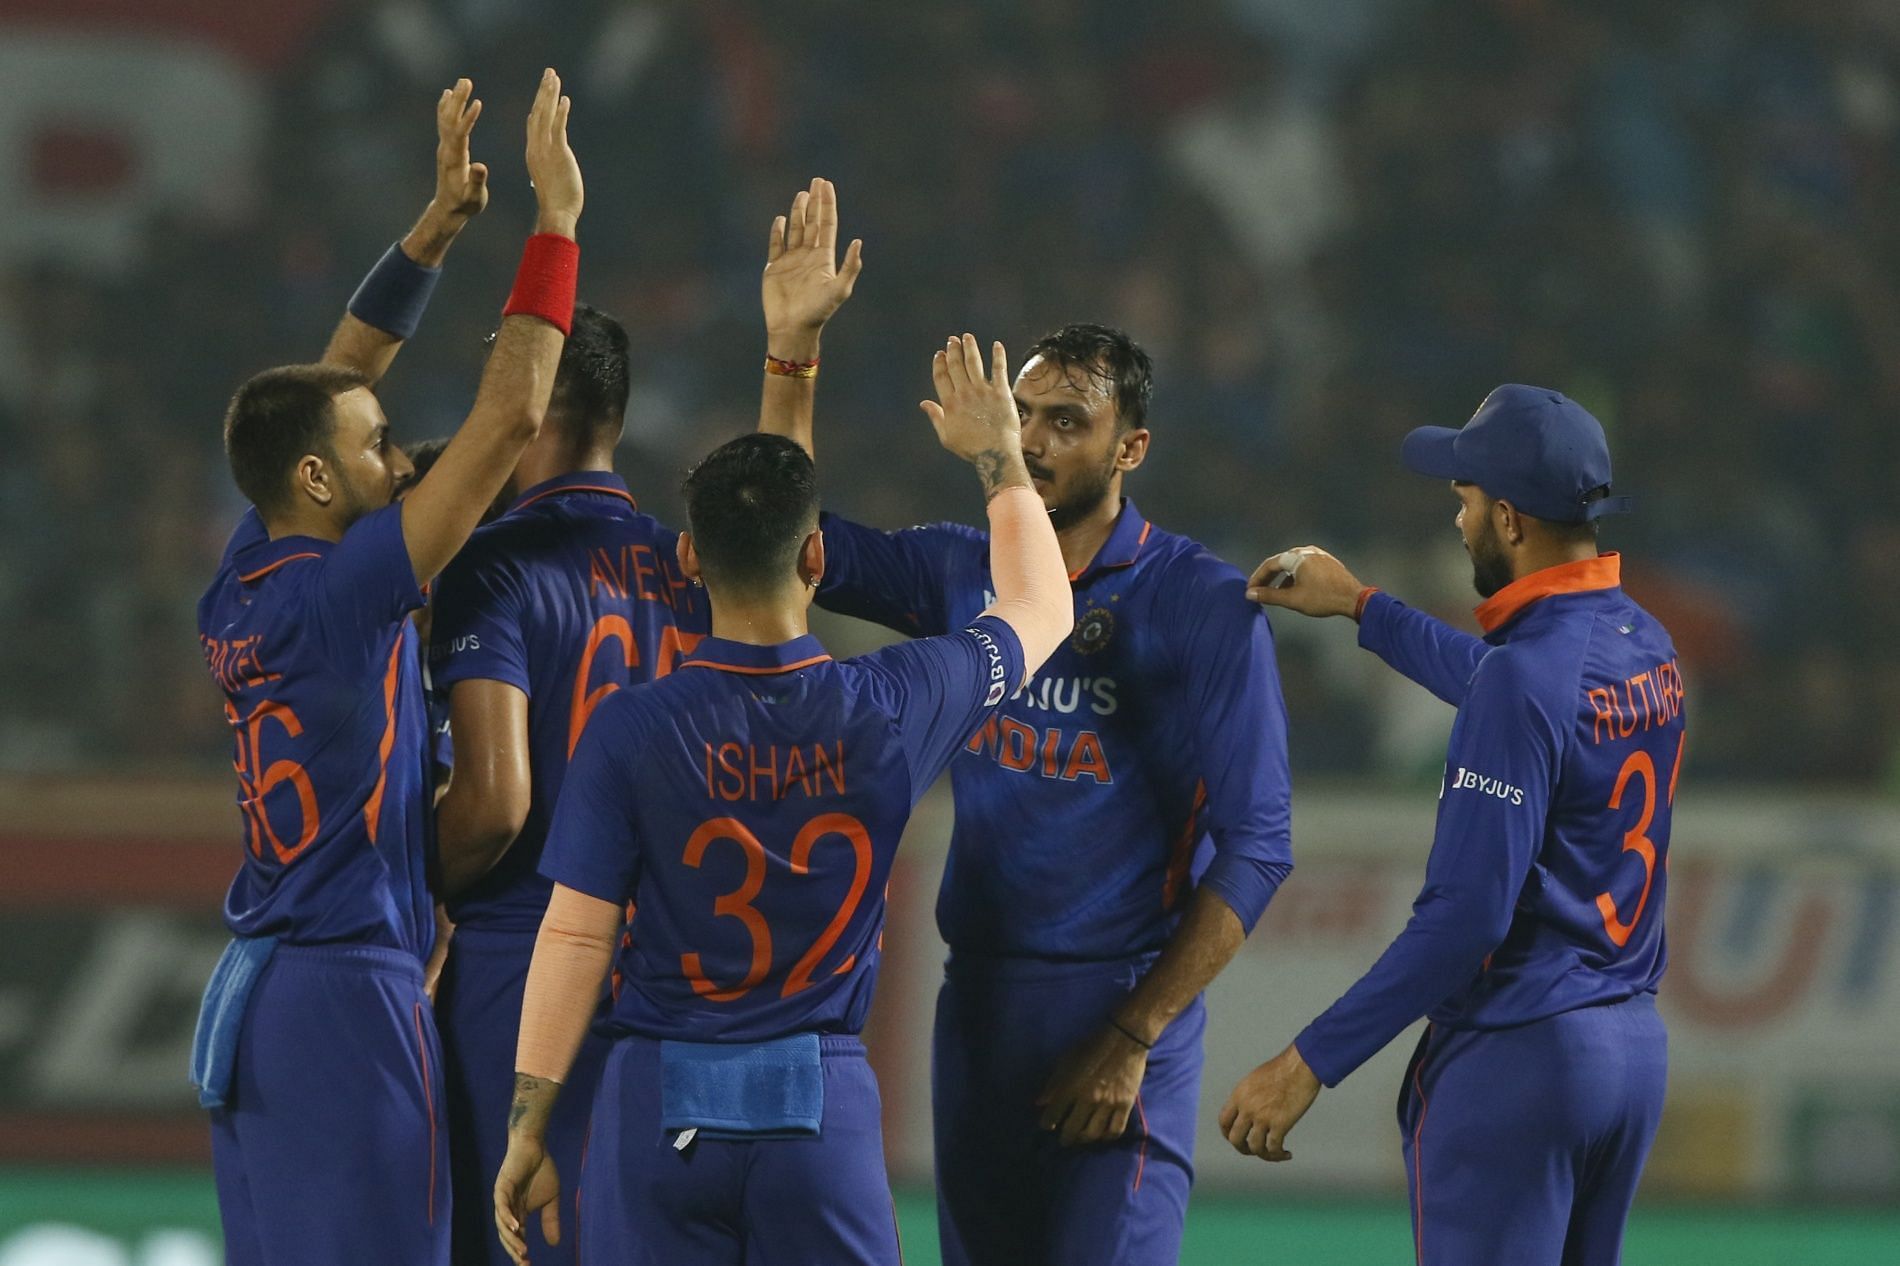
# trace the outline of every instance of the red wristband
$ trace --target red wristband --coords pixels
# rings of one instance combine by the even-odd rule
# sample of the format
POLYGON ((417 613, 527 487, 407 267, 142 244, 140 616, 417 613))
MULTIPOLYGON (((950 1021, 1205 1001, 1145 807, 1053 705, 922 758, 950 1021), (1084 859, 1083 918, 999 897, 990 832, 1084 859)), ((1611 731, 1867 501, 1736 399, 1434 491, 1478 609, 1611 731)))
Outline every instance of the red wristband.
POLYGON ((1361 590, 1357 597, 1353 612, 1353 618, 1357 621, 1361 619, 1365 607, 1371 596, 1379 591, 1377 586, 1367 586, 1361 590))
POLYGON ((537 317, 560 329, 564 336, 571 332, 577 283, 579 249, 575 240, 555 234, 534 234, 526 242, 512 291, 503 310, 503 316, 524 315, 537 317))

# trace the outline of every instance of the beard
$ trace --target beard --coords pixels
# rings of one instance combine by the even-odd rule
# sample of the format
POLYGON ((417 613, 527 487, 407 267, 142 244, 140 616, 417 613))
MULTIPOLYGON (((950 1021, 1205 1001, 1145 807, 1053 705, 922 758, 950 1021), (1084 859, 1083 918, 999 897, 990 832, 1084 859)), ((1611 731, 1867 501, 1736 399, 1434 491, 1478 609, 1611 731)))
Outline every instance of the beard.
POLYGON ((1511 565, 1493 526, 1487 521, 1477 540, 1467 546, 1473 570, 1473 585, 1480 598, 1489 599, 1513 581, 1511 565))
POLYGON ((339 510, 342 516, 342 525, 345 530, 370 513, 393 503, 404 489, 396 488, 395 495, 379 497, 344 474, 339 465, 338 472, 339 510))
MULTIPOLYGON (((1061 491, 1059 499, 1047 509, 1051 524, 1059 532, 1087 518, 1100 507, 1110 494, 1115 472, 1116 455, 1112 449, 1101 466, 1079 472, 1071 486, 1061 491)), ((1042 468, 1031 466, 1030 474, 1047 479, 1051 473, 1042 468)))

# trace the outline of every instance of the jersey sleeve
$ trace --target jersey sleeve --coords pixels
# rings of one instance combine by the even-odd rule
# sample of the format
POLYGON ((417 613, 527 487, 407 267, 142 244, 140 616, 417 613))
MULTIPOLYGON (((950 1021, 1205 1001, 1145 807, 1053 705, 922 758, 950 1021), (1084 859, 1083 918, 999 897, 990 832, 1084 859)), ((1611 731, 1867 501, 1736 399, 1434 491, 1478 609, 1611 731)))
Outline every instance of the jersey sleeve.
POLYGON ((1177 606, 1187 638, 1182 649, 1186 707, 1193 720, 1194 759, 1205 791, 1205 822, 1216 851, 1199 884, 1223 899, 1250 933, 1276 890, 1292 869, 1290 786, 1286 714, 1270 625, 1261 607, 1245 598, 1246 580, 1238 572, 1206 556, 1177 606))
POLYGON ((873 622, 910 636, 932 636, 948 633, 948 593, 956 566, 968 556, 981 553, 986 539, 978 530, 954 524, 919 526, 893 532, 874 529, 828 513, 820 516, 827 563, 816 599, 824 609, 873 622))
POLYGON ((538 868, 544 877, 590 896, 617 904, 630 898, 638 881, 640 852, 632 777, 642 733, 635 715, 636 701, 624 690, 604 701, 589 722, 568 766, 538 868))
POLYGON ((438 688, 445 690, 457 682, 474 679, 494 680, 516 687, 531 696, 527 649, 523 630, 527 604, 524 585, 504 553, 493 548, 478 536, 445 568, 436 586, 430 650, 431 675, 438 688))
POLYGON ((1509 931, 1515 905, 1542 843, 1548 807, 1562 757, 1563 733, 1553 709, 1540 700, 1535 682, 1515 658, 1500 650, 1485 657, 1453 726, 1435 833, 1424 884, 1406 927, 1365 976, 1300 1034, 1295 1044, 1314 1073, 1328 1086, 1337 1084, 1411 1024, 1473 978, 1509 931))
POLYGON ((1024 678, 1025 666, 1021 641, 1008 623, 994 616, 981 616, 959 632, 892 645, 851 662, 871 671, 879 699, 892 721, 910 773, 912 803, 919 799, 986 715, 1000 705, 1024 678))
POLYGON ((1480 661, 1493 649, 1480 638, 1453 628, 1441 620, 1414 609, 1381 591, 1368 597, 1359 624, 1359 645, 1374 652, 1395 669, 1453 706, 1461 705, 1480 661))
POLYGON ((373 512, 356 522, 322 560, 313 591, 308 623, 331 663, 350 673, 370 668, 381 671, 389 629, 424 602, 402 532, 400 503, 373 512))

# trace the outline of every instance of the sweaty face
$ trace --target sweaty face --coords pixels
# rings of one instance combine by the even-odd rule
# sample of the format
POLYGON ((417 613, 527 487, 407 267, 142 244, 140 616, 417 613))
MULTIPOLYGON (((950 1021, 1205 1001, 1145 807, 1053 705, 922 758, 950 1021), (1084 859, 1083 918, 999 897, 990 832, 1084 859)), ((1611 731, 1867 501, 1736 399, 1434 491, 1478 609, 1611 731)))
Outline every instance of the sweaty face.
POLYGON ((1453 488, 1461 499, 1461 508, 1455 520, 1472 564, 1474 588, 1481 598, 1488 599, 1513 581, 1511 562, 1496 524, 1494 510, 1496 503, 1473 484, 1454 484, 1453 488))
POLYGON ((413 477, 413 466, 405 453, 390 439, 388 423, 374 395, 366 388, 354 388, 335 397, 333 442, 338 499, 333 508, 346 528, 364 515, 393 503, 413 477))
POLYGON ((1118 491, 1116 483, 1123 446, 1115 403, 1106 384, 1079 371, 1072 373, 1038 356, 1026 363, 1013 386, 1022 426, 1022 443, 1026 466, 1057 530, 1084 519, 1118 491))

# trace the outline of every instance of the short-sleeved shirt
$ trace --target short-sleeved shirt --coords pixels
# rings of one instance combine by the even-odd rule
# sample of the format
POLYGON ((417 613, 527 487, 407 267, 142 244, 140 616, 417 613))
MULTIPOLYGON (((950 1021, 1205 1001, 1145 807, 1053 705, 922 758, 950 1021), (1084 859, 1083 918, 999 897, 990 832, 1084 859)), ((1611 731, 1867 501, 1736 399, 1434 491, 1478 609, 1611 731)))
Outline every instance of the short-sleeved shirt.
MULTIPOLYGON (((955 828, 937 908, 939 927, 954 954, 1087 961, 1121 960, 1164 946, 1195 883, 1218 895, 1250 930, 1291 865, 1290 798, 1285 712, 1267 617, 1245 597, 1245 577, 1191 540, 1156 528, 1128 501, 1095 560, 1074 576, 1075 631, 1021 689, 969 736, 952 767, 955 828)), ((827 561, 819 605, 920 637, 959 627, 991 602, 987 535, 948 523, 886 533, 827 514, 822 519, 827 561)))
POLYGON ((1501 591, 1478 610, 1485 638, 1464 634, 1383 594, 1374 594, 1361 614, 1361 643, 1457 707, 1426 880, 1405 930, 1361 981, 1296 1039, 1302 1054, 1323 1082, 1334 1085, 1423 1014, 1442 1027, 1483 1030, 1517 1026, 1583 1007, 1617 1002, 1656 989, 1666 966, 1663 914, 1673 807, 1686 736, 1683 676, 1668 632, 1620 589, 1620 560, 1613 554, 1535 572, 1501 591))
POLYGON ((620 951, 607 1027, 611 1033, 690 1041, 762 1041, 801 1032, 858 1033, 868 1013, 881 951, 889 867, 913 806, 968 735, 1023 677, 1022 646, 1007 622, 984 616, 959 631, 835 663, 812 636, 769 647, 708 638, 666 679, 621 691, 600 705, 573 759, 541 864, 548 878, 601 900, 637 904, 639 935, 620 951))
POLYGON ((296 535, 270 540, 253 512, 242 521, 199 608, 200 643, 210 672, 224 694, 226 716, 233 733, 244 854, 225 904, 225 923, 237 935, 273 935, 292 943, 358 943, 405 949, 425 958, 433 945, 434 921, 426 882, 429 836, 427 727, 415 633, 407 614, 424 600, 404 541, 399 504, 365 515, 337 543, 296 535))
POLYGON ((638 510, 624 482, 611 472, 583 471, 550 480, 525 491, 500 519, 479 529, 441 577, 436 602, 429 660, 438 694, 449 696, 457 682, 486 678, 517 687, 527 696, 531 802, 522 830, 495 866, 449 907, 452 920, 462 926, 533 933, 545 912, 551 884, 537 872, 541 851, 573 750, 602 701, 624 686, 667 675, 710 627, 705 592, 691 585, 677 566, 677 534, 638 510))

